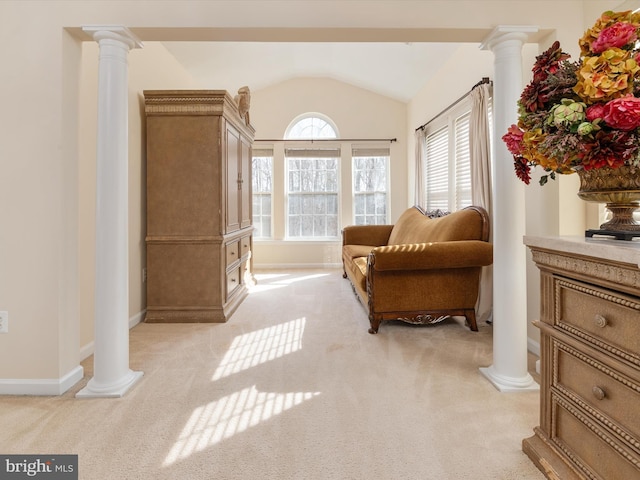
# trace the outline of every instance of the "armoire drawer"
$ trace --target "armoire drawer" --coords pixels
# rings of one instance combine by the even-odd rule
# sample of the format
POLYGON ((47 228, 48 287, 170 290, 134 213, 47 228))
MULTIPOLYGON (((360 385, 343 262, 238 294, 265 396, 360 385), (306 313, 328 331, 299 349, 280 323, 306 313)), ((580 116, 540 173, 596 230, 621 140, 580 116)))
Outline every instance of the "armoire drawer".
POLYGON ((600 420, 605 423, 609 423, 608 427, 623 437, 629 433, 640 439, 640 417, 635 406, 640 405, 640 387, 637 382, 613 370, 608 366, 597 361, 581 352, 554 340, 554 362, 556 366, 553 381, 553 385, 560 391, 569 396, 577 396, 579 400, 587 405, 586 409, 591 409, 594 416, 606 416, 600 420))
POLYGON ((594 478, 609 480, 619 479, 630 480, 640 480, 640 469, 633 464, 640 462, 638 455, 604 431, 578 408, 558 397, 552 396, 553 403, 552 407, 553 425, 552 441, 562 450, 567 458, 574 463, 577 468, 585 473, 585 478, 594 478), (596 473, 595 477, 590 472, 596 473))
POLYGON ((239 287, 241 283, 240 281, 241 277, 240 268, 233 268, 227 272, 226 279, 227 277, 227 294, 226 299, 228 300, 234 294, 235 290, 239 287))
POLYGON ((240 239, 240 257, 244 257, 250 253, 251 249, 251 236, 247 236, 240 239))
POLYGON ((230 266, 240 258, 239 251, 239 241, 234 241, 226 244, 226 264, 228 268, 230 266))
POLYGON ((608 351, 623 358, 627 356, 633 357, 635 363, 640 364, 640 357, 638 353, 637 333, 640 326, 640 299, 626 296, 604 289, 556 277, 555 290, 556 304, 554 313, 556 326, 571 333, 576 334, 585 340, 597 346, 606 344, 608 351))

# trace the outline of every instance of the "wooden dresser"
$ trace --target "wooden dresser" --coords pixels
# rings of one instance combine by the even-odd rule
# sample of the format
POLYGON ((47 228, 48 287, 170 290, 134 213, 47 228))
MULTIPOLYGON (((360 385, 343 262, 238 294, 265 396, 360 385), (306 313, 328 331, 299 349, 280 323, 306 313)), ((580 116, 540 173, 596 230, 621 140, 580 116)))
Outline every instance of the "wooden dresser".
POLYGON ((523 450, 548 478, 554 480, 588 479, 607 480, 640 480, 640 242, 619 241, 599 238, 589 239, 574 237, 525 237, 525 244, 530 248, 534 261, 540 269, 541 301, 540 321, 535 322, 541 332, 541 390, 540 425, 534 429, 534 436, 523 440, 523 450))
POLYGON ((251 278, 252 225, 251 202, 251 150, 255 131, 240 115, 235 101, 228 92, 219 90, 180 90, 176 91, 144 91, 146 122, 147 234, 146 238, 147 258, 147 322, 225 322, 247 294, 246 284, 251 278))

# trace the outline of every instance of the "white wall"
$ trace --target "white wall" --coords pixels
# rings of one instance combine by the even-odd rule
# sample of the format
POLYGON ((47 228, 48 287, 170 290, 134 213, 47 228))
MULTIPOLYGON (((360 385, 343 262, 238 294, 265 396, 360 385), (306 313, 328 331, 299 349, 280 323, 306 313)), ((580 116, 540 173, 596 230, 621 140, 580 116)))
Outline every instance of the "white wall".
POLYGON ((0 61, 3 66, 3 87, 0 92, 3 111, 0 133, 1 164, 0 187, 0 309, 9 311, 9 333, 0 337, 0 379, 25 378, 58 379, 78 367, 78 349, 67 349, 66 344, 78 345, 77 211, 78 207, 77 177, 78 75, 80 45, 46 16, 29 17, 29 6, 1 4, 0 9, 0 61))

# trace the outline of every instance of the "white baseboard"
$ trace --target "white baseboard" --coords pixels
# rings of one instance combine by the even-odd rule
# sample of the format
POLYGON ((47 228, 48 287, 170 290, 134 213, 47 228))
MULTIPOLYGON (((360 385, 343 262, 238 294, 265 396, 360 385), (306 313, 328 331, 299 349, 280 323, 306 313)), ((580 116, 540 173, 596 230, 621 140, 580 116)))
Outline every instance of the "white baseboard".
POLYGON ((342 263, 317 263, 301 264, 303 263, 287 264, 278 263, 276 264, 260 263, 260 264, 254 262, 253 267, 254 272, 261 270, 288 270, 311 269, 327 269, 342 268, 342 263))
POLYGON ((84 372, 83 367, 77 366, 64 376, 58 379, 0 379, 0 395, 20 395, 43 396, 58 396, 64 393, 83 378, 84 372))
MULTIPOLYGON (((92 341, 85 345, 80 348, 80 361, 84 360, 93 354, 95 350, 94 342, 92 341)), ((129 329, 131 329, 143 321, 146 313, 146 309, 133 316, 129 319, 129 329)))
POLYGON ((146 309, 145 309, 133 316, 129 319, 129 329, 131 329, 143 321, 144 318, 146 313, 146 309))
MULTIPOLYGON (((21 395, 50 396, 61 395, 83 378, 84 372, 82 366, 77 366, 70 372, 59 379, 0 379, 0 395, 21 395)), ((94 342, 92 341, 81 347, 79 353, 80 361, 83 361, 94 353, 94 342)), ((146 309, 129 318, 129 327, 130 329, 141 323, 145 315, 146 309)))
POLYGON ((81 347, 80 352, 80 359, 81 363, 83 361, 90 356, 93 355, 95 346, 94 345, 94 341, 92 341, 81 347))

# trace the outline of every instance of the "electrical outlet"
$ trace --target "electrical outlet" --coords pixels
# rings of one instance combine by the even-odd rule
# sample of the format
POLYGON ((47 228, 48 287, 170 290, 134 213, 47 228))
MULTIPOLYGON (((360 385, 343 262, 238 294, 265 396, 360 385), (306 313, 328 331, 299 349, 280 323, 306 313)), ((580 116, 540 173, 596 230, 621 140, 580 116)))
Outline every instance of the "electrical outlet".
POLYGON ((0 311, 0 333, 8 333, 8 311, 0 311))

